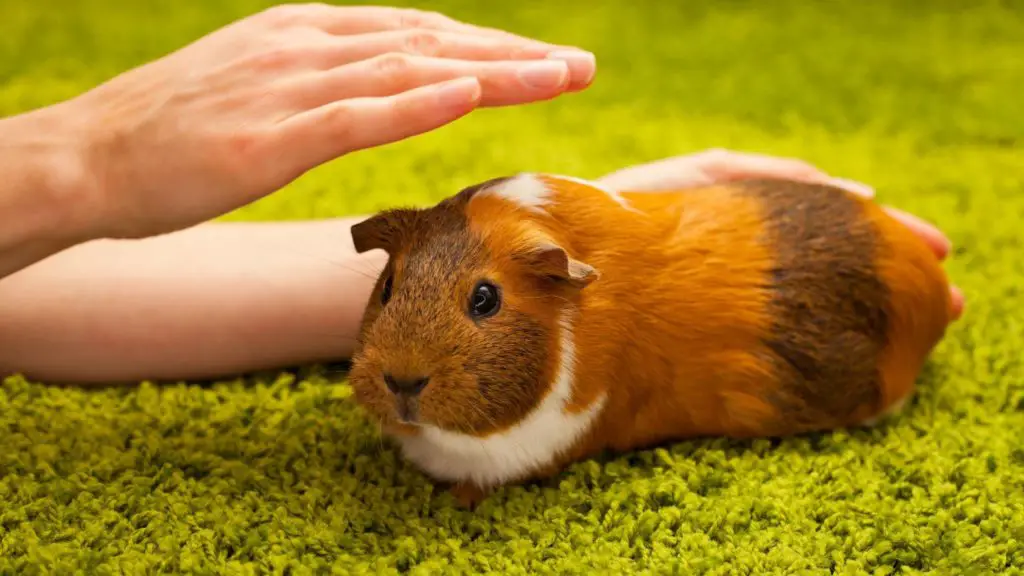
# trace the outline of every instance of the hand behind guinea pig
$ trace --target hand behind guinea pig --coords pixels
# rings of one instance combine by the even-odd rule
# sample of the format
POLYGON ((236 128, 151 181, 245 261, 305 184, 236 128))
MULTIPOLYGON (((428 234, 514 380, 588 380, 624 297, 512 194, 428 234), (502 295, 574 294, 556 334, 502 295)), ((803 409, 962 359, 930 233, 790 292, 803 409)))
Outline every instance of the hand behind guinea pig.
POLYGON ((914 393, 917 376, 956 313, 949 282, 932 245, 871 200, 869 190, 858 194, 766 169, 712 173, 699 156, 629 169, 596 184, 573 177, 531 173, 495 177, 459 190, 431 207, 389 209, 351 226, 355 251, 383 250, 389 257, 367 302, 349 377, 355 400, 401 448, 402 456, 437 481, 448 484, 459 502, 471 506, 500 486, 553 476, 569 464, 608 451, 619 453, 696 437, 763 438, 872 425, 899 412, 914 393), (680 183, 678 174, 703 177, 706 185, 680 183), (673 189, 657 184, 675 178, 673 189))
MULTIPOLYGON (((831 176, 803 160, 727 150, 716 148, 693 154, 672 157, 624 168, 602 176, 596 181, 615 190, 655 191, 685 188, 756 178, 777 178, 831 184, 862 196, 874 198, 874 188, 862 183, 831 176)), ((940 260, 945 260, 951 248, 950 242, 943 233, 932 225, 909 213, 886 205, 887 212, 912 230, 925 241, 940 260)), ((963 312, 964 300, 962 292, 954 286, 951 290, 954 308, 954 319, 959 319, 963 312)))

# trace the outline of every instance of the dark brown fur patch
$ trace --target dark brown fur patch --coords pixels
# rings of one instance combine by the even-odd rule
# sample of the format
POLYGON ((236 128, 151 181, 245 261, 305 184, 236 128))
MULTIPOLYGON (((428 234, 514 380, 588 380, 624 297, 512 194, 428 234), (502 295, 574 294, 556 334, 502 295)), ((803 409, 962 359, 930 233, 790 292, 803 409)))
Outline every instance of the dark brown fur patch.
POLYGON ((420 397, 421 413, 443 428, 470 434, 503 428, 518 421, 536 404, 547 354, 548 331, 541 322, 505 303, 496 315, 476 323, 466 315, 473 285, 485 276, 489 258, 487 247, 470 233, 465 208, 472 196, 487 186, 504 179, 496 179, 467 188, 431 208, 391 210, 382 215, 387 226, 378 235, 388 238, 389 259, 365 311, 359 347, 353 359, 354 386, 372 389, 367 398, 386 394, 378 375, 366 367, 362 349, 372 346, 387 365, 385 369, 427 372, 410 376, 431 378, 420 397), (385 306, 380 302, 383 278, 394 273, 391 299, 385 306))
POLYGON ((888 291, 873 265, 880 236, 863 212, 862 204, 842 191, 826 186, 775 181, 757 181, 746 184, 744 189, 762 202, 769 245, 775 248, 777 260, 770 276, 772 332, 765 340, 781 383, 771 400, 784 416, 783 426, 793 431, 804 431, 825 425, 845 424, 855 410, 881 403, 882 385, 878 358, 886 344, 888 329, 888 291))

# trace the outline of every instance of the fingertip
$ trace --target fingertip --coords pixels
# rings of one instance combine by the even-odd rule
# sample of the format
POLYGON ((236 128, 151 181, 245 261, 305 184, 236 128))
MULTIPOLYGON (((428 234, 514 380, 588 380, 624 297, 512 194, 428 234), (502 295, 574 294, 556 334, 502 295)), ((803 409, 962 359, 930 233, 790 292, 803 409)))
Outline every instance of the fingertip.
POLYGON ((932 227, 927 233, 926 242, 928 243, 936 257, 940 260, 945 260, 948 256, 951 250, 951 243, 939 232, 932 227))
POLYGON ((592 82, 596 72, 596 58, 594 54, 583 50, 556 50, 547 55, 547 59, 559 60, 564 61, 568 67, 570 80, 568 90, 571 91, 579 91, 589 86, 592 82))
POLYGON ((482 96, 482 87, 478 79, 472 76, 455 79, 438 84, 436 88, 436 94, 439 104, 445 109, 456 113, 461 112, 468 112, 477 107, 480 103, 482 96))
POLYGON ((960 319, 963 314, 965 306, 965 298, 962 290, 955 286, 952 286, 950 290, 951 298, 953 320, 955 321, 960 319))
POLYGON ((910 229, 926 242, 936 256, 941 260, 945 259, 948 255, 952 248, 952 244, 948 238, 934 226, 918 217, 911 214, 895 208, 888 206, 884 209, 892 216, 910 229))
POLYGON ((482 94, 481 83, 475 76, 468 76, 420 87, 392 96, 343 99, 293 116, 280 124, 279 134, 282 141, 301 141, 303 145, 297 147, 296 164, 311 167, 352 152, 399 141, 437 129, 467 115, 480 105, 482 94))
POLYGON ((540 92, 546 94, 562 92, 571 80, 570 66, 566 61, 558 59, 530 62, 519 67, 517 74, 520 82, 532 93, 540 92))

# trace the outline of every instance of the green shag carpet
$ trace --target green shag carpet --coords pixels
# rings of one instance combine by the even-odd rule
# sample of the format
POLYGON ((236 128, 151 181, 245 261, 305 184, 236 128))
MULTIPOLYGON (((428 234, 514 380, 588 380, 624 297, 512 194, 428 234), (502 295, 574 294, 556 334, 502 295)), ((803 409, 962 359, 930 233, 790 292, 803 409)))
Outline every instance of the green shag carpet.
MULTIPOLYGON (((802 0, 693 2, 480 2, 445 0, 419 4, 460 18, 591 48, 599 59, 597 84, 588 92, 529 107, 483 111, 428 136, 342 159, 309 174, 281 193, 229 216, 233 219, 307 218, 363 213, 401 202, 427 203, 469 183, 515 170, 547 170, 593 177, 628 164, 717 146, 805 158, 832 173, 873 183, 880 199, 939 223, 956 245, 947 269, 968 296, 966 315, 939 348, 907 413, 884 427, 775 442, 690 441, 605 461, 581 462, 550 483, 504 489, 474 513, 462 510, 395 454, 353 406, 347 388, 314 370, 205 384, 76 391, 10 377, 0 389, 0 574, 278 573, 715 574, 1007 574, 1024 574, 1024 382, 1020 348, 1024 331, 1021 240, 1012 229, 1024 222, 1024 5, 1012 1, 821 3, 802 0)), ((254 1, 0 0, 0 113, 13 113, 69 96, 266 5, 254 1)))

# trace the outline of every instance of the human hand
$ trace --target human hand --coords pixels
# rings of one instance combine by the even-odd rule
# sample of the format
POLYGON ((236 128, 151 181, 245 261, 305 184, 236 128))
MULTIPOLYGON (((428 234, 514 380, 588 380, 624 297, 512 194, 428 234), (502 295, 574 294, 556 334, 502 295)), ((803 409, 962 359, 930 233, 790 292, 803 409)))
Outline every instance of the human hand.
MULTIPOLYGON (((830 184, 868 198, 874 198, 874 189, 865 184, 828 175, 816 167, 802 160, 718 149, 712 149, 698 153, 667 158, 618 170, 597 179, 603 185, 617 190, 650 191, 685 188, 755 178, 777 178, 830 184)), ((924 240, 940 260, 945 260, 951 248, 951 243, 945 235, 932 225, 907 212, 886 205, 885 210, 924 240)), ((964 305, 964 296, 958 288, 951 287, 955 318, 960 318, 964 305)))
POLYGON ((511 105, 544 100, 587 87, 596 69, 592 54, 458 22, 438 14, 384 7, 341 7, 291 4, 275 7, 226 26, 169 55, 135 69, 48 111, 83 139, 86 172, 91 174, 91 210, 99 224, 95 237, 146 237, 188 227, 221 215, 267 195, 320 164, 351 152, 393 142, 441 127, 481 106, 511 105))

